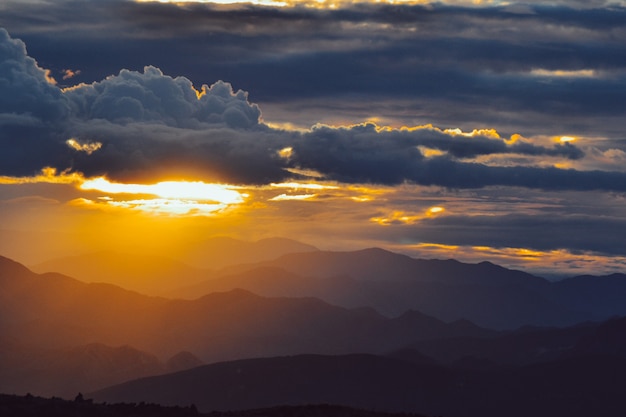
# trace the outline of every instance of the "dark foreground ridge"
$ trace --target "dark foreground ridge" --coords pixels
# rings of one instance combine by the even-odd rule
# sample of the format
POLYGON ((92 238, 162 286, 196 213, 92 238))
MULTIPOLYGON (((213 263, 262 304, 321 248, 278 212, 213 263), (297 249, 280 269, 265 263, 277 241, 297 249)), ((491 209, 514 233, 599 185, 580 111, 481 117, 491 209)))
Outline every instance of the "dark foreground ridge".
POLYGON ((115 404, 95 403, 91 400, 85 399, 79 394, 74 401, 70 401, 57 398, 46 398, 29 395, 23 396, 0 394, 0 415, 16 417, 65 417, 69 416, 94 417, 187 417, 195 416, 203 417, 423 417, 422 415, 402 413, 387 413, 326 404, 297 406, 280 406, 269 408, 234 411, 214 411, 207 413, 199 413, 194 405, 184 407, 178 406, 163 406, 147 403, 119 403, 115 404))

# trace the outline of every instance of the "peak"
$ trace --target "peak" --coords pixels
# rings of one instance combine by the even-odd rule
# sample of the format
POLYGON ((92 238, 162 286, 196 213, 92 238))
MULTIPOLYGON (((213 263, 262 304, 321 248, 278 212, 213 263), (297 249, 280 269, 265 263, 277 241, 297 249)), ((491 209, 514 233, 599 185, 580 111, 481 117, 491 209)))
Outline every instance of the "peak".
POLYGON ((372 248, 368 248, 356 251, 358 253, 369 253, 382 254, 393 255, 402 256, 402 255, 392 252, 382 248, 376 247, 370 247, 372 248))
POLYGON ((22 264, 4 256, 0 256, 0 274, 4 276, 20 274, 32 274, 32 271, 22 264))
POLYGON ((228 291, 215 292, 205 295, 200 299, 209 300, 221 299, 225 300, 248 299, 263 298, 247 290, 236 288, 228 291))

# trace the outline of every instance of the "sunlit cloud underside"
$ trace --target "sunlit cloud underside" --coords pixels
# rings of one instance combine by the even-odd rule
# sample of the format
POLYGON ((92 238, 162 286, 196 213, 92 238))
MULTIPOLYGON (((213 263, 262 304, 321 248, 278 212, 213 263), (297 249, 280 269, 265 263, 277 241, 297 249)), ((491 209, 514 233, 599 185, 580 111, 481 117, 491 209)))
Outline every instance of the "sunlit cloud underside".
MULTIPOLYGON (((348 0, 259 0, 170 0, 134 0, 138 3, 146 3, 151 2, 179 4, 190 3, 208 3, 228 5, 231 4, 239 4, 243 3, 266 6, 291 7, 299 6, 300 7, 323 8, 336 8, 345 5, 355 4, 356 2, 348 0)), ((362 0, 357 3, 376 3, 397 4, 426 4, 431 2, 427 0, 362 0)), ((466 2, 469 4, 497 4, 501 2, 497 1, 480 1, 472 0, 466 2)))
POLYGON ((125 200, 115 200, 108 196, 101 197, 100 200, 110 206, 138 210, 149 213, 158 214, 181 215, 207 215, 234 205, 242 203, 247 196, 229 186, 217 184, 209 184, 197 181, 193 182, 183 181, 167 181, 154 184, 130 184, 114 183, 102 177, 85 181, 78 187, 83 190, 98 191, 108 194, 126 194, 155 196, 151 198, 140 198, 125 200))

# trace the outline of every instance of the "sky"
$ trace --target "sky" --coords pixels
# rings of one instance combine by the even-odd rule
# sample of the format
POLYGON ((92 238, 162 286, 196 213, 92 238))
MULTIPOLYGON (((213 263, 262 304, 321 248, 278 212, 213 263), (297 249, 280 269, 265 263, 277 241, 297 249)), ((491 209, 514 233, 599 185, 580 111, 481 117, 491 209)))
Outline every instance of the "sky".
POLYGON ((495 263, 549 277, 626 272, 626 1, 451 1, 429 2, 264 1, 237 3, 110 0, 4 0, 0 10, 0 253, 30 265, 60 256, 106 249, 178 256, 187 246, 218 235, 253 240, 275 236, 292 238, 328 250, 351 250, 376 246, 417 257, 495 263))

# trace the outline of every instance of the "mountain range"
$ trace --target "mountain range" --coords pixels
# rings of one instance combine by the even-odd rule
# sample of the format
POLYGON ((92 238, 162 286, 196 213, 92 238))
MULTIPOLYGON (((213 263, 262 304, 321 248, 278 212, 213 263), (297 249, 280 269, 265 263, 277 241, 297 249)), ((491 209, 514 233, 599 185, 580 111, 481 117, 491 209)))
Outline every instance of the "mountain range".
POLYGON ((608 335, 590 350, 587 341, 596 340, 592 334, 580 339, 572 346, 561 351, 558 357, 525 365, 511 366, 497 370, 471 369, 405 359, 394 356, 365 355, 361 354, 327 356, 321 355, 303 355, 243 360, 207 365, 169 375, 149 377, 121 384, 90 394, 97 401, 157 401, 162 404, 194 404, 201 410, 227 410, 265 407, 275 404, 298 405, 317 403, 329 403, 367 409, 423 413, 429 415, 497 417, 501 416, 570 417, 622 415, 626 410, 623 400, 623 390, 626 385, 626 356, 623 350, 626 319, 619 319, 595 326, 592 333, 608 335), (618 353, 610 340, 616 338, 622 341, 618 353))
POLYGON ((626 293, 626 274, 616 274, 605 276, 580 276, 554 282, 520 271, 510 270, 491 263, 467 264, 452 260, 422 260, 374 248, 351 252, 318 252, 286 254, 274 260, 253 264, 233 266, 219 270, 211 279, 174 291, 175 296, 190 298, 210 292, 241 288, 266 296, 287 296, 291 297, 314 296, 333 304, 351 308, 369 305, 387 316, 396 316, 408 310, 417 310, 445 321, 467 319, 481 326, 496 329, 513 329, 525 325, 548 326, 569 326, 583 321, 607 319, 615 315, 626 315, 626 303, 622 302, 626 293))
MULTIPOLYGON (((525 325, 546 326, 570 326, 580 322, 605 320, 616 315, 626 315, 626 303, 622 302, 626 293, 626 274, 603 276, 577 276, 554 282, 520 271, 510 270, 488 262, 469 264, 451 260, 431 260, 417 259, 376 248, 350 252, 333 252, 314 250, 283 254, 275 259, 229 266, 212 270, 195 268, 171 259, 141 256, 132 256, 110 252, 81 255, 77 257, 53 260, 34 267, 38 272, 55 271, 89 282, 107 282, 144 293, 172 298, 194 299, 210 293, 242 289, 267 297, 315 297, 334 305, 350 308, 371 307, 387 317, 396 317, 408 310, 416 310, 447 322, 466 319, 484 327, 503 330, 511 330, 525 325), (152 265, 143 269, 144 264, 152 265)), ((297 250, 302 247, 293 241, 279 240, 282 250, 297 250)), ((238 242, 226 240, 233 246, 238 242)))
MULTIPOLYGON (((187 350, 206 363, 218 361, 299 353, 342 354, 357 352, 382 353, 423 339, 467 336, 486 337, 496 333, 464 321, 446 323, 412 310, 397 318, 388 318, 369 308, 351 309, 333 306, 315 298, 266 298, 241 290, 210 294, 194 300, 177 300, 146 296, 108 284, 84 283, 57 273, 36 274, 23 266, 6 258, 0 258, 0 329, 4 339, 3 348, 24 353, 34 349, 39 357, 41 350, 63 351, 68 348, 97 344, 113 347, 128 345, 141 352, 165 359, 187 350)), ((44 375, 50 369, 29 357, 27 361, 6 360, 3 386, 10 386, 11 381, 20 380, 14 375, 33 374, 44 375)), ((157 362, 143 356, 142 362, 151 364, 145 372, 140 366, 134 376, 160 371, 157 362)), ((38 394, 50 394, 54 392, 44 390, 38 394)), ((121 372, 120 377, 129 376, 121 372)))
MULTIPOLYGON (((266 242, 272 249, 263 253, 236 258, 250 261, 233 265, 234 256, 207 269, 197 260, 193 267, 179 259, 105 252, 52 260, 36 267, 41 274, 3 256, 0 262, 0 393, 74 397, 79 390, 101 402, 155 402, 167 405, 196 405, 201 411, 254 409, 284 405, 331 404, 370 410, 453 416, 611 416, 626 413, 621 397, 626 381, 626 318, 626 281, 625 275, 573 277, 556 282, 489 263, 467 264, 451 260, 421 260, 375 248, 349 252, 325 252, 280 238, 266 242)), ((224 246, 255 248, 225 239, 224 246)))

